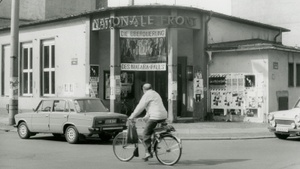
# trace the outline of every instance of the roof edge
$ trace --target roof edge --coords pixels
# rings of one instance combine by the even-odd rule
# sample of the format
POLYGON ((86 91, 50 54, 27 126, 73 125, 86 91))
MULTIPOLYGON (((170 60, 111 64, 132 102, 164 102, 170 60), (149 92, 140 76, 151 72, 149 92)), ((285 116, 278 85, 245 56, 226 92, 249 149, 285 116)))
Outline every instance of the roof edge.
MULTIPOLYGON (((245 19, 233 16, 220 13, 209 10, 205 10, 200 8, 183 6, 167 5, 148 5, 144 6, 140 5, 133 5, 135 6, 131 6, 111 7, 103 8, 90 11, 87 11, 76 14, 68 15, 61 17, 35 21, 27 23, 21 24, 20 24, 19 28, 35 25, 44 24, 53 22, 57 22, 80 17, 85 17, 88 15, 92 15, 101 12, 102 12, 125 9, 136 9, 155 8, 153 9, 162 8, 167 8, 189 10, 197 12, 202 12, 208 15, 209 15, 221 18, 228 20, 234 21, 256 26, 263 27, 270 29, 277 30, 284 32, 288 32, 291 30, 282 27, 276 26, 271 25, 245 19)), ((0 31, 5 30, 10 28, 10 26, 6 26, 8 27, 4 27, 0 28, 0 31)))

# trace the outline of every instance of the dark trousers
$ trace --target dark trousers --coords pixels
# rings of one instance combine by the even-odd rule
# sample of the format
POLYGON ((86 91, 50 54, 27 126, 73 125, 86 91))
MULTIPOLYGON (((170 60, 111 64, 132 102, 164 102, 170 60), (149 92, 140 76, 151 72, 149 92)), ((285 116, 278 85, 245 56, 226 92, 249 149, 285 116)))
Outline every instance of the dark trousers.
POLYGON ((154 128, 158 125, 157 124, 165 121, 165 119, 161 120, 157 120, 149 119, 146 124, 145 127, 144 131, 143 132, 143 140, 145 148, 146 153, 150 153, 151 151, 151 137, 154 132, 154 128))

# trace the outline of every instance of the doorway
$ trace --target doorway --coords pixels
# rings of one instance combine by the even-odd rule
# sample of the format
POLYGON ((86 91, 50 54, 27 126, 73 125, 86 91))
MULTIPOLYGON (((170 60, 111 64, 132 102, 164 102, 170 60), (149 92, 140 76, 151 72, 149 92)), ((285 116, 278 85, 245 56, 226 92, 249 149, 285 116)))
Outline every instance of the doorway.
POLYGON ((167 71, 141 71, 139 72, 135 72, 137 78, 136 85, 134 86, 138 86, 136 88, 137 93, 136 97, 139 100, 142 95, 141 86, 145 83, 150 83, 152 86, 153 90, 155 90, 161 97, 164 105, 167 110, 168 110, 168 80, 167 71))

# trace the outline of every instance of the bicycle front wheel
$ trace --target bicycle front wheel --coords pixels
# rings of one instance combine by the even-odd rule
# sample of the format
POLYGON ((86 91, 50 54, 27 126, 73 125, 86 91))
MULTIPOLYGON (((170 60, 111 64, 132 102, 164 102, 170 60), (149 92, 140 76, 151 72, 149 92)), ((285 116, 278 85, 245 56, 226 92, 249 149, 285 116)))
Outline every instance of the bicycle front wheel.
POLYGON ((135 150, 137 146, 136 144, 128 143, 127 142, 127 133, 125 132, 121 132, 114 138, 113 143, 113 151, 116 157, 121 161, 122 161, 126 162, 131 160, 134 156, 134 150, 135 150))
POLYGON ((166 135, 161 137, 159 142, 156 142, 154 149, 157 160, 161 163, 165 165, 172 165, 176 164, 179 160, 181 156, 182 152, 182 148, 180 140, 175 137, 172 135, 166 135))

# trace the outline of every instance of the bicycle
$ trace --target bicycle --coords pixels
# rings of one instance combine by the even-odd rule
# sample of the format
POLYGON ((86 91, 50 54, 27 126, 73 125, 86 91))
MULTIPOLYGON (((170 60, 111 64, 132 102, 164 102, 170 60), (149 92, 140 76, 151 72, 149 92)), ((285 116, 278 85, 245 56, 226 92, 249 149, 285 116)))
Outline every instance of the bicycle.
POLYGON ((121 104, 121 113, 126 115, 129 116, 131 115, 129 113, 133 111, 135 107, 134 104, 135 100, 134 99, 132 100, 122 99, 121 104))
MULTIPOLYGON (((175 136, 170 132, 175 132, 175 128, 173 126, 169 125, 165 122, 163 122, 158 124, 158 126, 154 129, 154 133, 152 136, 151 149, 151 153, 155 155, 157 160, 162 164, 171 166, 172 165, 176 164, 179 160, 181 156, 182 152, 182 144, 180 139, 175 136)), ((122 132, 121 132, 117 135, 115 137, 113 141, 113 150, 115 155, 119 160, 123 162, 127 162, 133 159, 136 154, 138 150, 138 147, 139 143, 143 143, 143 139, 139 136, 139 142, 137 143, 127 143, 127 132, 126 130, 122 132)))

